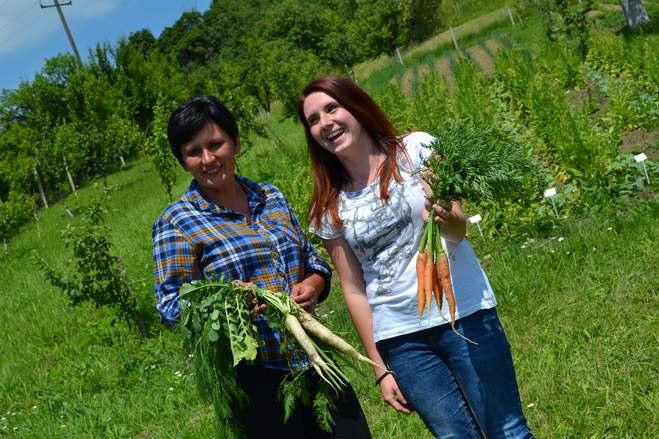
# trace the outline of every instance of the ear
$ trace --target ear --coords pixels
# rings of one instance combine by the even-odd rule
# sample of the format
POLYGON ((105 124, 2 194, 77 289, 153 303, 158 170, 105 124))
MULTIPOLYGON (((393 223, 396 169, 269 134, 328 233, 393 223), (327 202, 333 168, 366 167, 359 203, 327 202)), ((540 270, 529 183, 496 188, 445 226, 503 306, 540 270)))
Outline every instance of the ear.
POLYGON ((240 138, 238 134, 237 134, 235 139, 234 146, 235 151, 234 152, 236 155, 239 154, 239 153, 241 149, 240 138))
POLYGON ((181 155, 181 160, 177 160, 183 169, 184 169, 189 172, 188 168, 189 167, 185 166, 185 161, 183 155, 183 147, 180 147, 179 150, 178 150, 181 155))
POLYGON ((180 147, 179 150, 179 154, 180 152, 181 159, 179 162, 185 171, 189 172, 189 170, 186 165, 185 163, 184 156, 183 147, 180 147))

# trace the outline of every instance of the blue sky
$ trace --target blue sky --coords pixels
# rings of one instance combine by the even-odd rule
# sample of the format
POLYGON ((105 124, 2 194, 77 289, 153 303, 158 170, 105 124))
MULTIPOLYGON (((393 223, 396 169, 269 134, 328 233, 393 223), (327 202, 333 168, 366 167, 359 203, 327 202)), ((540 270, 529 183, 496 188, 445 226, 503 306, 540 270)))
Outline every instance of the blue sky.
MULTIPOLYGON (((44 60, 60 53, 73 53, 55 7, 42 9, 39 4, 52 5, 54 0, 0 0, 0 89, 17 87, 22 79, 31 81, 44 64, 44 60)), ((144 28, 148 29, 157 37, 165 27, 170 26, 186 11, 195 10, 203 12, 209 8, 211 0, 71 0, 71 5, 61 7, 83 61, 90 50, 99 42, 116 43, 121 36, 127 37, 130 33, 144 28)), ((60 4, 68 0, 59 0, 60 4)))

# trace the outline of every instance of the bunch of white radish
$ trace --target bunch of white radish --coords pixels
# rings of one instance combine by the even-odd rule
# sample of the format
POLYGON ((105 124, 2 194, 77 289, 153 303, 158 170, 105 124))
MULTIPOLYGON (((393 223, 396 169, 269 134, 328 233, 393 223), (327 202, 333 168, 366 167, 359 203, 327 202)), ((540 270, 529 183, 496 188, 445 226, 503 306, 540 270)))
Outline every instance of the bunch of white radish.
MULTIPOLYGON (((307 370, 290 372, 297 375, 313 369, 327 386, 322 386, 338 393, 349 381, 331 356, 336 354, 383 368, 366 357, 290 299, 286 293, 269 291, 244 282, 227 282, 220 281, 197 281, 183 286, 180 291, 182 315, 180 327, 186 337, 193 355, 195 374, 201 394, 213 403, 217 417, 225 434, 239 436, 231 422, 234 410, 239 409, 246 401, 246 396, 236 381, 235 368, 241 361, 255 361, 260 340, 253 318, 257 303, 268 305, 263 314, 271 328, 279 331, 284 339, 295 339, 294 350, 284 349, 286 353, 293 355, 301 348, 308 358, 310 366, 307 370)), ((286 393, 290 386, 282 386, 282 398, 291 398, 286 393)), ((290 380, 302 385, 306 382, 294 377, 290 380)), ((288 392, 297 395, 305 392, 288 392)))

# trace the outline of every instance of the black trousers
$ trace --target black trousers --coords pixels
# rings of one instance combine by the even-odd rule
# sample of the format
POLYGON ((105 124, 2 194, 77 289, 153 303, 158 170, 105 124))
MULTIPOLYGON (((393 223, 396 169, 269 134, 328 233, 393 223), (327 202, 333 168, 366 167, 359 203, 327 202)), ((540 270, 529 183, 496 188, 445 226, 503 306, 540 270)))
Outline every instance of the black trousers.
MULTIPOLYGON (((238 381, 247 394, 249 399, 248 407, 240 412, 236 421, 244 427, 248 439, 264 438, 309 439, 370 439, 371 435, 362 409, 352 387, 347 386, 342 393, 334 398, 335 409, 331 414, 334 421, 334 427, 331 433, 324 432, 317 424, 312 408, 299 404, 287 422, 283 423, 284 413, 282 402, 278 399, 277 394, 280 384, 288 372, 256 366, 239 365, 237 369, 238 381)), ((319 387, 319 379, 314 372, 311 378, 312 400, 319 387)))

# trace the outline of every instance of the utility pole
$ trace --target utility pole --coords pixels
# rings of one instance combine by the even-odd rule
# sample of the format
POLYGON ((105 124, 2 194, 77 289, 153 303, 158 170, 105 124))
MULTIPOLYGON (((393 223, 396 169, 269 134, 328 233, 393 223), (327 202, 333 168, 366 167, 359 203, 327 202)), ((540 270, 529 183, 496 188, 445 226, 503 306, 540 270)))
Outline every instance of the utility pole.
POLYGON ((83 65, 73 38, 60 6, 65 6, 73 4, 70 0, 66 3, 61 3, 57 0, 53 0, 54 4, 45 6, 40 2, 40 7, 43 9, 52 7, 56 7, 57 11, 66 33, 69 41, 79 65, 83 65))

